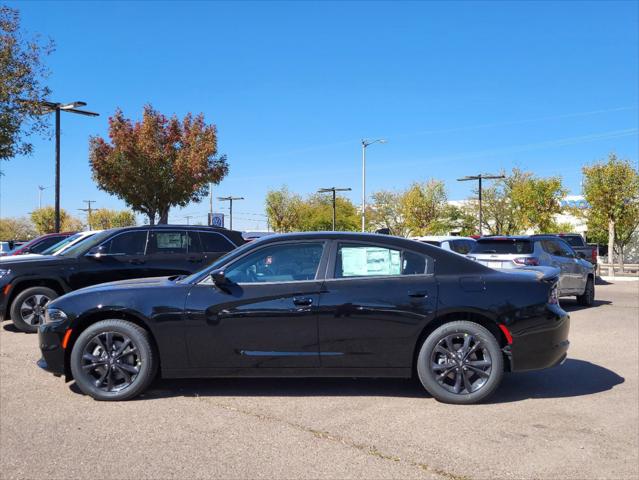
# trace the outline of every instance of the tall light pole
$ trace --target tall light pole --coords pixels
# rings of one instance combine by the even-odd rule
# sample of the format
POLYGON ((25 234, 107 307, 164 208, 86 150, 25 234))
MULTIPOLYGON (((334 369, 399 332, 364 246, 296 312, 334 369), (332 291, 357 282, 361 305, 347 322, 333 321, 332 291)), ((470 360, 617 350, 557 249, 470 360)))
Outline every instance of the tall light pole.
POLYGON ((38 208, 41 209, 42 207, 42 194, 45 189, 50 188, 50 186, 44 187, 46 186, 38 185, 38 187, 37 187, 39 191, 38 194, 38 208))
POLYGON ((332 192, 332 230, 335 231, 336 229, 336 192, 341 191, 351 191, 351 188, 342 188, 333 187, 329 188, 322 188, 318 190, 318 193, 325 193, 332 192))
MULTIPOLYGON (((60 232, 60 112, 63 111, 88 116, 99 116, 98 113, 83 110, 79 110, 75 107, 81 107, 86 106, 86 102, 78 101, 70 103, 61 103, 55 102, 41 101, 36 103, 42 108, 40 114, 47 114, 55 111, 55 202, 55 232, 60 232)), ((24 102, 30 102, 27 100, 21 100, 24 102)))
POLYGON ((366 200, 366 151, 367 147, 373 144, 378 143, 387 143, 387 140, 383 139, 378 139, 373 141, 369 141, 365 139, 361 139, 362 151, 362 215, 361 213, 362 227, 361 225, 362 232, 365 232, 366 200))
POLYGON ((506 177, 503 175, 477 174, 479 175, 468 176, 457 179, 457 181, 478 181, 478 185, 479 215, 479 227, 478 231, 480 236, 482 235, 482 179, 501 179, 506 177))
POLYGON ((232 223, 233 219, 232 214, 233 216, 233 201, 238 200, 244 200, 244 197, 237 197, 229 196, 227 197, 218 197, 216 198, 220 201, 228 201, 229 203, 230 210, 229 214, 230 222, 230 228, 228 229, 232 230, 233 229, 233 225, 232 223))

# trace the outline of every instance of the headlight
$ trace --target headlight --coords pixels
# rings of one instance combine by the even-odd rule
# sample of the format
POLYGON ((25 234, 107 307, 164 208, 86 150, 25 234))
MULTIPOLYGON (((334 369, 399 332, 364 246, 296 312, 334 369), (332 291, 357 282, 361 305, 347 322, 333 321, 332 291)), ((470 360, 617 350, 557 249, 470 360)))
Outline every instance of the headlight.
POLYGON ((0 269, 0 278, 4 278, 3 277, 8 275, 12 272, 11 271, 10 269, 0 269))
POLYGON ((61 322, 67 319, 67 315, 61 310, 53 308, 50 308, 46 310, 44 322, 45 324, 52 323, 61 322))

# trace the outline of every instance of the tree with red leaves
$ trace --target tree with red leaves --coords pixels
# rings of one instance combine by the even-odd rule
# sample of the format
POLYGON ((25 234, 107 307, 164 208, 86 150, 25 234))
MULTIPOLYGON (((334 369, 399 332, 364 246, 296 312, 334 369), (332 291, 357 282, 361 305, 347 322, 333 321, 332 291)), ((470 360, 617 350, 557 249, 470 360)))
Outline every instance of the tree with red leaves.
POLYGON ((133 122, 125 117, 119 108, 109 120, 109 142, 98 136, 90 138, 90 163, 94 178, 99 188, 124 200, 129 207, 148 216, 150 225, 166 223, 170 207, 177 206, 183 207, 192 202, 199 202, 208 195, 209 183, 218 184, 228 172, 226 157, 217 155, 217 133, 215 125, 205 125, 203 113, 196 116, 187 114, 181 122, 176 116, 168 118, 147 105, 144 109, 142 122, 133 122))

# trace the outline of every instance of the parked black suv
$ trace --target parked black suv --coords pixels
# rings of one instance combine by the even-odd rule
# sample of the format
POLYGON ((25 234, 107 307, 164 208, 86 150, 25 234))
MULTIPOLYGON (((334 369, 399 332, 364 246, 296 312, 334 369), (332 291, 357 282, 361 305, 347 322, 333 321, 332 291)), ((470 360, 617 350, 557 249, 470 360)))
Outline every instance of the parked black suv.
POLYGON ((10 317, 17 329, 27 332, 35 332, 39 324, 43 321, 46 305, 50 300, 73 290, 101 283, 136 278, 190 274, 204 267, 225 253, 245 243, 240 232, 219 228, 196 226, 160 225, 122 228, 107 230, 96 234, 57 256, 45 256, 35 259, 18 257, 11 261, 3 261, 0 265, 0 313, 5 319, 10 317))

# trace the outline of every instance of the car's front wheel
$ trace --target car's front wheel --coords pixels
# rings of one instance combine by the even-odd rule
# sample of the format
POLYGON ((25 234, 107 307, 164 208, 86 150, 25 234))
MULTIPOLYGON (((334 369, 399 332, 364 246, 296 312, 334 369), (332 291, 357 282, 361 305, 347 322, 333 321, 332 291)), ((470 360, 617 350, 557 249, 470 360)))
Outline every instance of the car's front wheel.
POLYGON ((24 332, 32 333, 37 331, 39 325, 43 323, 47 304, 52 300, 58 297, 58 293, 48 287, 37 286, 26 289, 17 295, 12 303, 10 312, 11 318, 16 328, 24 332))
POLYGON ((584 293, 581 295, 577 296, 577 300, 580 305, 587 306, 592 306, 594 302, 595 298, 595 290, 594 281, 592 277, 588 277, 585 288, 584 293))
POLYGON ((70 359, 70 367, 76 383, 83 392, 97 400, 128 400, 142 393, 153 380, 157 367, 157 358, 148 332, 134 323, 117 319, 100 321, 92 325, 82 332, 74 344, 70 359))
POLYGON ((494 335, 481 325, 468 321, 455 321, 441 326, 432 332, 422 344, 417 360, 417 373, 424 388, 438 401, 456 404, 471 404, 483 400, 493 393, 500 383, 503 376, 503 356, 498 342, 494 335))

